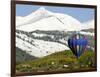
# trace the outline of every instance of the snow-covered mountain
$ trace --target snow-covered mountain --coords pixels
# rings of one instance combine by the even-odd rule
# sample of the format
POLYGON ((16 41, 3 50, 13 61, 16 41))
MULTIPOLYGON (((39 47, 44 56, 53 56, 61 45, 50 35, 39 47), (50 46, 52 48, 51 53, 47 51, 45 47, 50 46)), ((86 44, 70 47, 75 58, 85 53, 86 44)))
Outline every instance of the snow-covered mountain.
POLYGON ((95 23, 94 25, 94 19, 91 20, 86 22, 82 24, 82 27, 80 33, 86 35, 94 36, 94 29, 95 25, 94 27, 95 23))
MULTIPOLYGON (((62 51, 66 50, 70 50, 69 49, 67 42, 67 41, 71 34, 72 34, 76 31, 80 31, 81 34, 83 32, 80 30, 84 29, 82 28, 82 24, 76 19, 66 14, 67 15, 59 13, 54 13, 47 10, 43 7, 42 7, 28 15, 23 17, 19 16, 16 16, 16 47, 22 50, 23 51, 24 51, 28 54, 35 57, 43 57, 53 53, 62 51)), ((84 34, 84 30, 83 33, 85 36, 87 32, 85 33, 84 34)), ((89 32, 88 34, 90 35, 89 32)))
POLYGON ((59 13, 54 13, 49 11, 42 7, 40 8, 34 12, 33 12, 30 14, 24 17, 15 17, 17 18, 15 19, 19 21, 16 21, 16 26, 18 27, 15 27, 19 30, 21 30, 29 32, 35 30, 46 30, 44 31, 53 30, 63 30, 61 31, 66 30, 71 30, 69 31, 77 30, 75 31, 80 30, 81 26, 81 23, 79 21, 72 17, 71 16, 59 13))

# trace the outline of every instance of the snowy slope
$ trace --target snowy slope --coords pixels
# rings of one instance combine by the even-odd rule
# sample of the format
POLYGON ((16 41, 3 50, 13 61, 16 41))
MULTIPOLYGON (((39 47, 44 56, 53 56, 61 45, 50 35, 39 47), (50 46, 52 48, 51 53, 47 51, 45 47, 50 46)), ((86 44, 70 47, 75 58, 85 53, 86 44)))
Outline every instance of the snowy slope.
POLYGON ((57 52, 65 50, 69 50, 70 49, 66 46, 59 43, 53 42, 49 42, 41 40, 33 40, 35 41, 34 45, 35 44, 38 46, 34 46, 26 42, 25 42, 22 40, 18 38, 16 38, 17 40, 16 39, 17 43, 16 41, 16 47, 18 47, 24 50, 24 51, 28 51, 25 53, 29 53, 29 54, 34 56, 37 57, 41 57, 46 56, 55 52, 57 52))
POLYGON ((95 23, 94 25, 94 19, 91 20, 83 23, 82 28, 83 29, 92 29, 90 28, 94 29, 95 25, 94 27, 95 23))
POLYGON ((80 31, 80 34, 92 36, 94 36, 94 32, 91 33, 91 32, 80 31))
POLYGON ((28 36, 24 34, 20 34, 16 33, 16 47, 17 47, 23 50, 23 51, 27 51, 25 52, 33 56, 37 57, 41 57, 51 54, 55 52, 57 52, 65 50, 69 50, 69 48, 65 45, 61 44, 57 42, 47 41, 36 39, 29 37, 28 36), (19 35, 20 37, 21 38, 18 37, 19 35))

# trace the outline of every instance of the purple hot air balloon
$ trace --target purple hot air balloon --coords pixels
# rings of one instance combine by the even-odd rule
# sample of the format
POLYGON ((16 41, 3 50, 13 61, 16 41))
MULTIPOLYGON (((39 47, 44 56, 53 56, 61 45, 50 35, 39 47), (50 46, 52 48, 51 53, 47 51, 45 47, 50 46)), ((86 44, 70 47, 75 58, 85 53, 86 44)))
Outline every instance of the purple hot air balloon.
POLYGON ((81 55, 86 49, 86 47, 88 43, 88 41, 85 35, 82 35, 78 33, 74 34, 71 38, 68 39, 68 43, 69 47, 72 51, 73 53, 77 58, 81 56, 81 55))

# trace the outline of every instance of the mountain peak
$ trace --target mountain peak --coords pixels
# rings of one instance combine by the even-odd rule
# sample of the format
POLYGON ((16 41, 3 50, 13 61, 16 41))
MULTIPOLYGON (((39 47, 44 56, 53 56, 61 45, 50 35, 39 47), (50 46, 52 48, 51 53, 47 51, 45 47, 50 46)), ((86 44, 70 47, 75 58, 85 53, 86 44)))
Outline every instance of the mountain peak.
POLYGON ((46 10, 45 7, 41 7, 37 10, 45 11, 46 10))
POLYGON ((47 15, 52 13, 44 8, 46 7, 41 7, 35 11, 35 13, 44 14, 42 15, 46 14, 47 15))

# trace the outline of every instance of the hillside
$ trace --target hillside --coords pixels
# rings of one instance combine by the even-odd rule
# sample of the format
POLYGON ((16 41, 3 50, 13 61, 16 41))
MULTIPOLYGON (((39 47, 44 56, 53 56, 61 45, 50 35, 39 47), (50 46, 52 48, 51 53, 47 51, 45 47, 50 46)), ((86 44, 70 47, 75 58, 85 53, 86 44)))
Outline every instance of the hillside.
POLYGON ((38 59, 36 57, 32 56, 24 51, 16 47, 16 63, 17 63, 29 60, 38 59))
POLYGON ((20 63, 16 65, 16 70, 17 74, 19 72, 42 72, 57 71, 67 71, 65 72, 72 70, 76 71, 77 70, 83 70, 94 69, 95 65, 95 57, 94 54, 96 53, 88 50, 82 54, 83 55, 79 58, 76 58, 70 50, 66 50, 68 51, 63 51, 51 54, 51 55, 46 56, 42 58, 37 59, 29 61, 27 61, 20 63))

